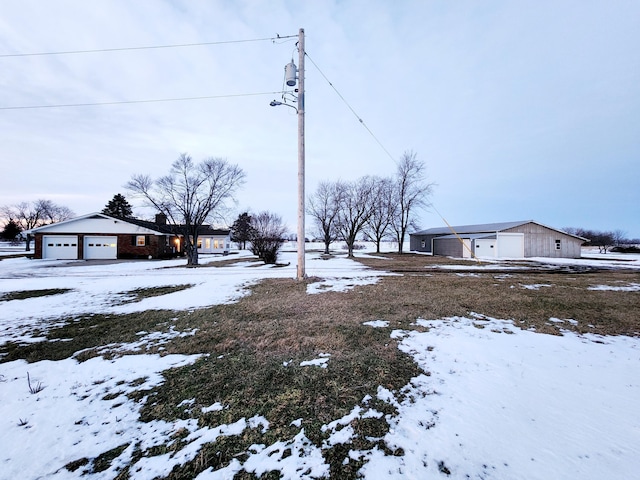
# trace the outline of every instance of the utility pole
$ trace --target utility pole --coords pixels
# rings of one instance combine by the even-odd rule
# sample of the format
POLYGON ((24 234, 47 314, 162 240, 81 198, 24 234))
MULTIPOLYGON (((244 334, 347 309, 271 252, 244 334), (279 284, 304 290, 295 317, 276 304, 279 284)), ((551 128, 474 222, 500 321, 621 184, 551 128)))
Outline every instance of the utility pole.
POLYGON ((305 273, 305 141, 304 137, 305 133, 305 102, 304 77, 305 73, 304 64, 305 58, 304 29, 300 28, 299 33, 298 47, 299 55, 298 82, 298 189, 298 218, 297 241, 297 281, 305 280, 305 273))

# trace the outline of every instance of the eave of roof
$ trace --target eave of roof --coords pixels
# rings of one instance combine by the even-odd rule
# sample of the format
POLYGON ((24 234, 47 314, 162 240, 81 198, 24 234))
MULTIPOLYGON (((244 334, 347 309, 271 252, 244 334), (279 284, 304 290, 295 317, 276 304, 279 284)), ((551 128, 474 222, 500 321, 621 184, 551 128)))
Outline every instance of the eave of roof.
POLYGON ((435 235, 439 236, 452 234, 453 235, 462 235, 477 234, 496 233, 530 223, 532 223, 568 236, 576 238, 586 242, 590 241, 588 239, 572 234, 563 231, 540 223, 532 220, 527 220, 523 221, 504 222, 483 224, 454 226, 450 227, 439 227, 416 232, 409 235, 435 235))
POLYGON ((529 223, 537 223, 531 220, 527 220, 525 221, 504 222, 496 223, 465 225, 446 227, 438 227, 416 232, 412 235, 430 235, 451 234, 455 233, 460 234, 493 233, 523 225, 529 223))
MULTIPOLYGON (((94 218, 100 218, 110 220, 115 220, 124 222, 144 228, 158 234, 180 234, 180 229, 183 225, 160 224, 150 221, 143 220, 131 217, 123 217, 96 212, 55 223, 34 228, 25 232, 30 234, 37 233, 41 231, 45 231, 49 228, 54 227, 58 228, 59 226, 84 220, 94 218)), ((199 235, 212 235, 225 236, 229 234, 230 230, 219 229, 215 229, 208 225, 203 225, 199 230, 199 235)))

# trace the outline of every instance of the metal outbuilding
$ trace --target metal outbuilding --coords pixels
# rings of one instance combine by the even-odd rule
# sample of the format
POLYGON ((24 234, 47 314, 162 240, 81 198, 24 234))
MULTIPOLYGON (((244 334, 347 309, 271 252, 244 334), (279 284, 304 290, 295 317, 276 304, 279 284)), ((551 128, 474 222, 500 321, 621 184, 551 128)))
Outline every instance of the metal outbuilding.
POLYGON ((581 246, 587 239, 552 228, 531 220, 521 221, 433 228, 410 234, 410 250, 460 258, 481 257, 510 258, 539 257, 576 258, 581 257, 581 246))

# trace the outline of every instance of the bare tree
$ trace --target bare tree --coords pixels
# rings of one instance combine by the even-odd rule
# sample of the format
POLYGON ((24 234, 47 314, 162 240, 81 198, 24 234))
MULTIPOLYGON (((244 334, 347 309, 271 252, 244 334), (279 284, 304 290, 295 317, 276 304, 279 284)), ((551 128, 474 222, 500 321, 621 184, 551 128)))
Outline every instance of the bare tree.
POLYGON ((353 252, 356 239, 358 234, 362 232, 371 215, 372 207, 372 199, 374 188, 374 182, 372 177, 366 176, 354 182, 338 182, 336 186, 340 191, 340 196, 337 226, 340 236, 347 243, 348 253, 348 257, 353 257, 353 252))
POLYGON ((380 254, 380 246, 381 242, 387 235, 396 212, 397 206, 395 200, 393 179, 387 177, 383 178, 373 177, 372 211, 367 223, 366 233, 368 238, 376 243, 376 252, 380 254))
POLYGON ((211 220, 224 209, 227 201, 232 200, 236 190, 244 183, 245 174, 239 166, 228 163, 224 158, 208 158, 196 164, 188 154, 182 154, 172 164, 169 174, 154 180, 148 175, 135 175, 126 185, 127 189, 144 198, 147 204, 165 215, 178 234, 183 235, 188 266, 198 265, 198 255, 197 246, 199 230, 206 222, 211 220))
MULTIPOLYGON (((66 206, 58 205, 50 200, 40 199, 30 202, 22 202, 17 204, 0 207, 0 213, 5 217, 14 221, 23 231, 50 224, 70 219, 75 215, 73 211, 66 206)), ((30 250, 31 235, 27 235, 26 240, 26 251, 30 250)))
POLYGON ((569 227, 563 230, 570 234, 579 236, 583 238, 587 239, 589 245, 598 247, 600 253, 607 253, 609 248, 615 245, 616 241, 614 232, 593 230, 569 227))
POLYGON ((278 253, 285 240, 285 235, 287 231, 287 227, 283 224, 281 217, 273 213, 264 211, 251 217, 251 227, 250 231, 251 251, 267 264, 276 264, 278 253))
POLYGON ((397 207, 392 224, 392 228, 395 234, 398 245, 398 253, 402 253, 404 240, 409 227, 413 224, 414 218, 416 211, 429 205, 428 200, 433 188, 434 183, 427 183, 425 177, 425 172, 426 168, 423 162, 419 161, 416 154, 411 151, 405 151, 397 165, 396 181, 396 203, 397 207))
POLYGON ((318 186, 314 194, 308 198, 307 208, 307 212, 312 218, 325 245, 325 254, 329 254, 329 250, 330 244, 337 239, 336 222, 338 215, 340 203, 340 194, 341 190, 335 182, 322 181, 318 186))
POLYGON ((619 246, 623 244, 627 243, 627 234, 624 230, 617 229, 612 232, 612 233, 614 244, 615 246, 619 246))
POLYGON ((27 230, 41 226, 66 220, 72 218, 75 214, 68 207, 56 204, 50 200, 41 199, 31 202, 23 202, 13 205, 5 206, 1 207, 0 211, 2 215, 15 221, 21 226, 23 230, 27 230))

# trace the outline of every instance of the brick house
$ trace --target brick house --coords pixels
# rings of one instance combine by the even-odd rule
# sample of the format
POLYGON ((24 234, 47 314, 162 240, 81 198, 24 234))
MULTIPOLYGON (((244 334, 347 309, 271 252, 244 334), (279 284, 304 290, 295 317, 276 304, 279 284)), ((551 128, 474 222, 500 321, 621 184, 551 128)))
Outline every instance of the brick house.
MULTIPOLYGON (((184 255, 184 239, 175 225, 167 224, 165 215, 157 214, 154 222, 131 218, 122 218, 100 213, 93 213, 65 221, 32 229, 28 232, 34 239, 34 259, 114 259, 137 258, 167 258, 184 255)), ((228 253, 230 248, 230 230, 213 229, 209 226, 203 226, 199 232, 198 247, 199 253, 228 253)))

